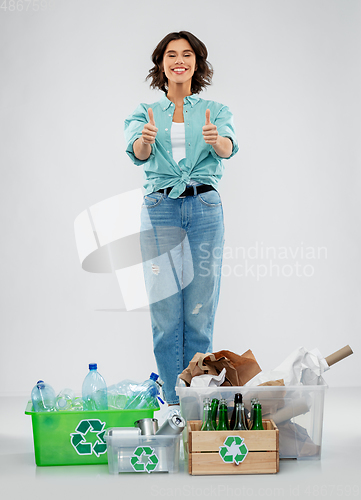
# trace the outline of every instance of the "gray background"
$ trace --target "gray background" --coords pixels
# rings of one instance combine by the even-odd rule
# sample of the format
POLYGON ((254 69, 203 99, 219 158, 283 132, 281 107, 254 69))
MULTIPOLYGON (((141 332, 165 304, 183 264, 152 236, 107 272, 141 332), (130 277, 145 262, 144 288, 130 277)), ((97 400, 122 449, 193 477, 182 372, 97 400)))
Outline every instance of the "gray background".
POLYGON ((134 167, 124 151, 123 120, 141 102, 157 101, 162 94, 151 90, 144 80, 151 65, 150 56, 158 41, 170 31, 189 30, 206 43, 215 72, 213 84, 202 96, 228 104, 233 112, 241 151, 227 163, 221 186, 226 226, 226 250, 223 279, 214 335, 214 350, 229 349, 241 354, 251 347, 262 368, 270 369, 298 346, 318 347, 325 356, 349 343, 356 354, 331 369, 325 377, 331 386, 359 385, 358 353, 360 346, 360 174, 361 2, 354 0, 273 0, 171 1, 59 0, 49 4, 24 3, 24 10, 0 10, 1 114, 1 186, 1 394, 28 394, 39 377, 49 382, 57 391, 67 386, 79 391, 89 362, 96 361, 108 385, 126 378, 144 379, 156 368, 153 355, 149 312, 126 312, 115 275, 85 273, 79 263, 73 229, 74 219, 86 208, 107 198, 142 186, 142 170, 134 167), (262 266, 264 277, 240 276, 241 266, 262 266), (276 248, 277 259, 261 257, 267 246, 276 248), (272 265, 280 265, 281 275, 271 274, 272 265), (311 250, 317 254, 318 246, 323 248, 319 258, 310 258, 311 250), (281 256, 281 246, 289 249, 281 256))

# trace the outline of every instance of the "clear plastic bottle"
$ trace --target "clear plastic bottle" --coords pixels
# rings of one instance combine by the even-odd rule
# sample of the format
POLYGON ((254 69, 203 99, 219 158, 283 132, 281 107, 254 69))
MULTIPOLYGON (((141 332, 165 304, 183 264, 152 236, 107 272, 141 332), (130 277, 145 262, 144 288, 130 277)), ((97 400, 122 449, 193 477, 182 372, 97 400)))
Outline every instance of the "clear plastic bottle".
POLYGON ((34 411, 36 412, 55 411, 56 399, 55 393, 54 389, 43 381, 39 380, 32 390, 31 395, 33 406, 34 411))
POLYGON ((83 401, 82 397, 75 397, 73 400, 72 405, 70 409, 72 411, 83 411, 83 401))
POLYGON ((103 378, 97 370, 97 363, 89 363, 89 372, 85 378, 82 387, 83 409, 84 411, 89 410, 108 410, 107 393, 107 389, 106 384, 103 378))
POLYGON ((59 411, 67 411, 72 409, 75 398, 74 393, 72 390, 73 389, 65 388, 57 395, 56 400, 56 409, 59 411))
POLYGON ((139 387, 141 384, 132 380, 127 379, 122 381, 107 388, 108 400, 108 408, 124 409, 126 404, 128 400, 136 395, 139 387))
POLYGON ((127 402, 124 409, 131 409, 154 408, 159 408, 158 398, 163 404, 163 401, 159 397, 161 385, 162 386, 164 382, 160 380, 158 375, 152 372, 149 379, 144 382, 138 386, 135 396, 131 397, 127 402))

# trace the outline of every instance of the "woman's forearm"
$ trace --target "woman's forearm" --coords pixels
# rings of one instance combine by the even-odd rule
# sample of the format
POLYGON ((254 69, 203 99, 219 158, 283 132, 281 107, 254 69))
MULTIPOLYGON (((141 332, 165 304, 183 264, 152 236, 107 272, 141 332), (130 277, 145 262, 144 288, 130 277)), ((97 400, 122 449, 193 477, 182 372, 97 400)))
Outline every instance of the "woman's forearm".
POLYGON ((233 148, 233 144, 231 140, 227 137, 218 136, 217 141, 217 143, 213 145, 213 147, 218 156, 219 156, 223 158, 228 158, 232 153, 233 148))
POLYGON ((151 153, 151 146, 152 145, 143 143, 142 137, 139 137, 133 144, 133 151, 137 159, 142 160, 140 161, 148 159, 151 153))

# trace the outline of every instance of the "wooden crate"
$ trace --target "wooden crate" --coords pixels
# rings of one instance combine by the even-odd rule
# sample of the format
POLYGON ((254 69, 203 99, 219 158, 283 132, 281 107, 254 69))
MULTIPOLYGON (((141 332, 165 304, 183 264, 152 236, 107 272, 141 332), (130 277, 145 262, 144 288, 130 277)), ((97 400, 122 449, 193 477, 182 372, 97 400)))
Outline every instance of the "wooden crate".
POLYGON ((273 420, 263 420, 264 431, 201 431, 201 420, 187 421, 188 443, 188 466, 189 474, 196 475, 237 474, 262 474, 277 473, 279 470, 279 432, 273 420), (230 436, 237 436, 241 437, 248 450, 244 460, 237 465, 234 461, 231 463, 225 463, 220 454, 220 448, 224 446, 225 440, 230 436))

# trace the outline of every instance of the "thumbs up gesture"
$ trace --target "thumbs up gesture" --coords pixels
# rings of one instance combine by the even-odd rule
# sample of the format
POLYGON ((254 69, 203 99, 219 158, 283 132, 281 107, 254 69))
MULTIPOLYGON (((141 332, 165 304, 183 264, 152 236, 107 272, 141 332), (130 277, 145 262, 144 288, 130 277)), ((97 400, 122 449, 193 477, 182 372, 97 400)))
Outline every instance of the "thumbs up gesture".
POLYGON ((205 124, 202 129, 203 136, 205 141, 207 144, 216 145, 218 141, 218 133, 216 125, 211 123, 210 118, 210 111, 208 108, 206 111, 206 117, 205 124))
POLYGON ((154 144, 155 140, 158 130, 155 124, 152 108, 148 108, 148 110, 149 122, 145 124, 143 129, 142 132, 142 140, 143 144, 154 144))

